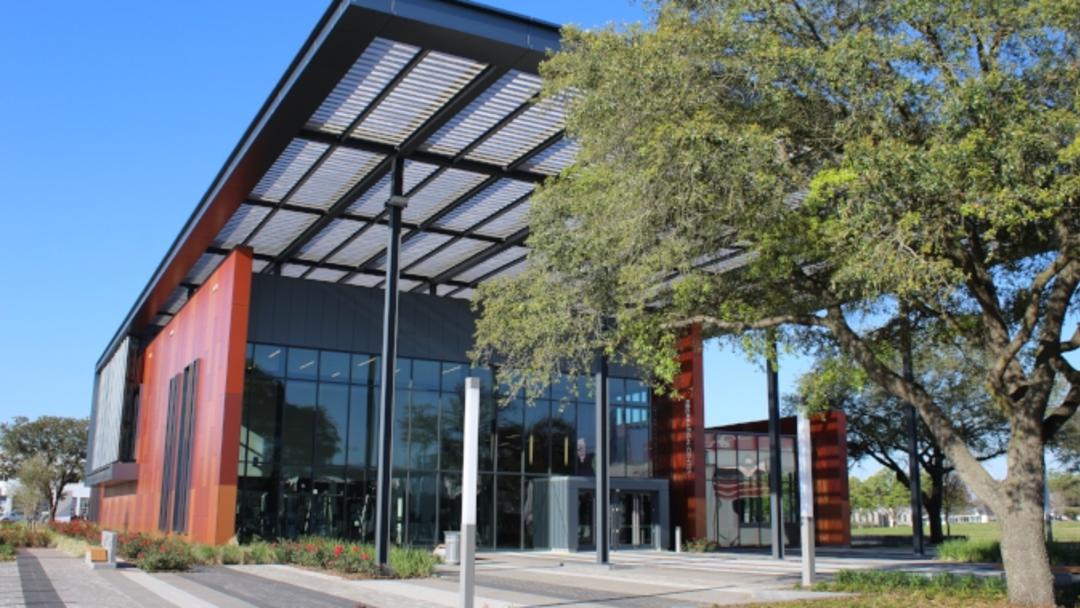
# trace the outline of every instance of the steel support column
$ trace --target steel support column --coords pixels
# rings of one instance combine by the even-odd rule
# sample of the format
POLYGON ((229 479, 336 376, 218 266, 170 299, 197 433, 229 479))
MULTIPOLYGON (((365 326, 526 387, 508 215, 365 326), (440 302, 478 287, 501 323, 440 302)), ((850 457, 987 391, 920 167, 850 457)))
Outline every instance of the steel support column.
MULTIPOLYGON (((922 522, 922 501, 920 471, 918 452, 918 415, 915 408, 912 404, 908 404, 906 408, 907 419, 908 459, 908 466, 913 550, 916 555, 925 555, 924 538, 922 522)), ((902 372, 905 380, 913 383, 914 377, 910 312, 907 307, 902 305, 903 326, 901 334, 901 342, 902 372)))
POLYGON ((596 449, 594 459, 596 480, 595 503, 595 521, 594 534, 596 546, 596 560, 598 564, 609 564, 610 524, 610 494, 609 471, 610 445, 608 378, 608 358, 602 353, 597 356, 597 366, 594 380, 595 384, 596 408, 596 449))
POLYGON ((402 212, 407 203, 404 194, 404 159, 394 158, 392 170, 392 194, 386 205, 389 218, 389 234, 387 250, 384 309, 382 332, 381 381, 381 395, 379 417, 379 450, 377 463, 376 512, 376 553, 379 566, 386 570, 388 564, 390 536, 392 460, 391 456, 395 391, 396 348, 398 329, 398 290, 402 212))
POLYGON ((774 342, 772 346, 772 356, 766 359, 768 403, 769 466, 770 515, 771 533, 771 551, 773 559, 783 559, 784 551, 782 496, 782 482, 780 432, 780 416, 778 382, 778 353, 774 342))

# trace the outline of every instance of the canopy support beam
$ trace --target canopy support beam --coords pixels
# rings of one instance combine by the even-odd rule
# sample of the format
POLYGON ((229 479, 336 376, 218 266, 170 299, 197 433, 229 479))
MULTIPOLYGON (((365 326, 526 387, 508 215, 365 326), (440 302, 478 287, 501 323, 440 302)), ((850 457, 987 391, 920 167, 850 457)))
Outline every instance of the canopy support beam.
POLYGON ((386 205, 389 217, 389 233, 387 254, 382 342, 381 393, 379 419, 379 451, 377 464, 376 553, 379 566, 385 571, 388 567, 390 540, 391 490, 392 462, 391 456, 395 391, 395 377, 398 324, 398 291, 402 212, 407 203, 404 193, 404 160, 395 156, 392 169, 392 194, 386 205))

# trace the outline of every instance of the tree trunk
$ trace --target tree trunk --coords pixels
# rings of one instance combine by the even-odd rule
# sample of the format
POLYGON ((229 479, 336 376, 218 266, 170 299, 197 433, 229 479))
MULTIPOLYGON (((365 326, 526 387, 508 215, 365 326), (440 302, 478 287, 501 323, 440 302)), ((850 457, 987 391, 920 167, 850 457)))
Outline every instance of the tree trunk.
POLYGON ((1053 576, 1050 570, 1044 535, 1044 522, 1042 510, 1039 505, 1030 503, 1012 509, 1001 517, 1002 537, 1002 555, 1007 577, 1008 595, 1011 604, 1027 606, 1054 606, 1053 576))
POLYGON ((1006 571, 1009 601, 1014 605, 1031 606, 1054 606, 1053 576, 1051 572, 1045 539, 1044 498, 1044 448, 1041 436, 1041 424, 1027 416, 1015 416, 1012 424, 1013 432, 1008 451, 1008 475, 1003 488, 1004 508, 997 514, 1001 518, 1003 563, 1006 571))
POLYGON ((927 468, 931 486, 928 494, 924 493, 924 507, 928 514, 930 526, 930 542, 935 545, 940 543, 944 540, 942 530, 941 514, 944 501, 944 484, 943 457, 934 456, 931 466, 927 468))
POLYGON ((944 539, 942 527, 942 502, 939 496, 936 500, 933 493, 923 502, 929 519, 930 537, 931 544, 940 544, 944 539))

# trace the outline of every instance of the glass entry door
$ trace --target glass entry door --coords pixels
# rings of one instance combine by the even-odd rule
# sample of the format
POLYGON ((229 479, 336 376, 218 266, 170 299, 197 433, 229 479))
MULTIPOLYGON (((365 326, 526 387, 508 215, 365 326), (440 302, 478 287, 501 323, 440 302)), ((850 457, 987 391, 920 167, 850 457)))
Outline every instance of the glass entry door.
POLYGON ((611 514, 612 548, 653 547, 654 510, 655 500, 652 492, 613 492, 611 504, 611 514))

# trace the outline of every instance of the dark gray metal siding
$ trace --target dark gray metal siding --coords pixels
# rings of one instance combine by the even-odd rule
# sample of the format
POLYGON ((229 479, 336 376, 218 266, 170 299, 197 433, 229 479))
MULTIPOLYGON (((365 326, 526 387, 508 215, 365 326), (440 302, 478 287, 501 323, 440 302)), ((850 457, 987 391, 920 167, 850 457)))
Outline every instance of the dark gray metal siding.
MULTIPOLYGON (((377 354, 381 351, 381 329, 384 293, 377 289, 260 274, 253 276, 248 341, 377 354)), ((467 301, 412 293, 400 293, 398 356, 457 361, 465 361, 473 343, 474 317, 467 301)))

